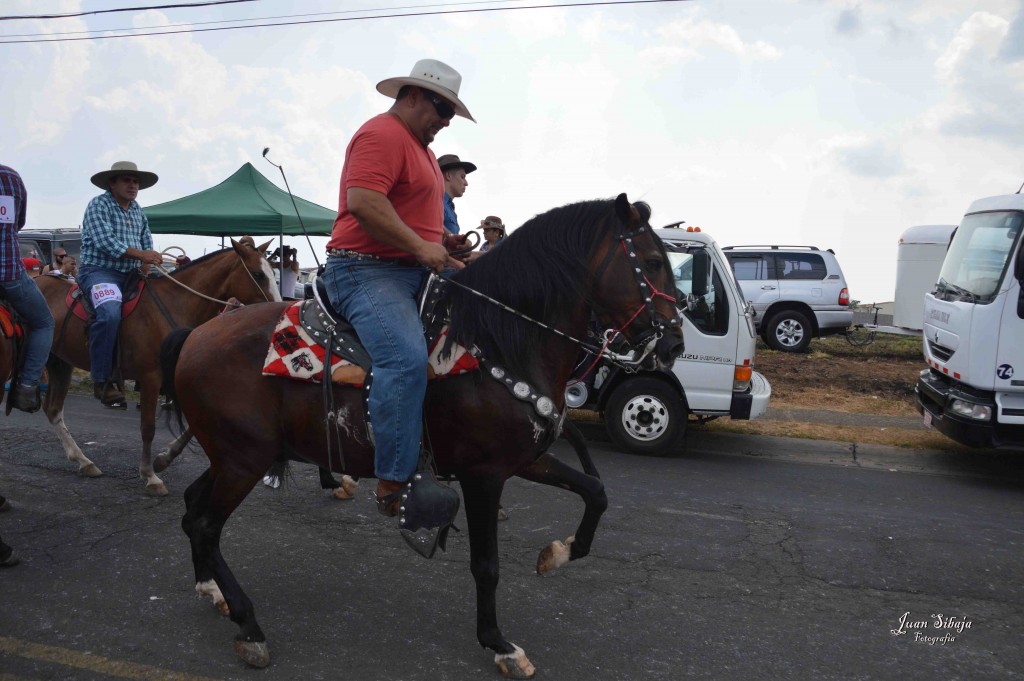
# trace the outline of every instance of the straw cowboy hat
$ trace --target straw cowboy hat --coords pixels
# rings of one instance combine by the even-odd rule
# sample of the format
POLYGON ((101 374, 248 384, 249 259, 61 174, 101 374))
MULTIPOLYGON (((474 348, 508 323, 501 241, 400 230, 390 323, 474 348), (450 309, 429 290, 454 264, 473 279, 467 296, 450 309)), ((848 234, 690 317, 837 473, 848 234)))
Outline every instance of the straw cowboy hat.
POLYGON ((417 62, 408 77, 397 77, 385 79, 377 84, 376 88, 381 94, 395 99, 403 85, 411 85, 431 91, 447 99, 454 105, 455 114, 476 122, 458 96, 462 78, 460 74, 452 68, 442 62, 431 59, 424 59, 417 62))
POLYGON ((478 168, 473 163, 461 161, 457 155, 451 154, 446 154, 438 158, 438 163, 439 167, 443 172, 453 168, 462 168, 468 174, 476 170, 478 168))
POLYGON ((146 171, 140 171, 134 162, 126 161, 114 162, 110 170, 99 172, 92 176, 91 181, 95 186, 105 190, 109 189, 109 180, 115 176, 124 175, 132 175, 138 178, 139 182, 139 189, 146 189, 156 184, 158 180, 158 176, 154 173, 146 171))

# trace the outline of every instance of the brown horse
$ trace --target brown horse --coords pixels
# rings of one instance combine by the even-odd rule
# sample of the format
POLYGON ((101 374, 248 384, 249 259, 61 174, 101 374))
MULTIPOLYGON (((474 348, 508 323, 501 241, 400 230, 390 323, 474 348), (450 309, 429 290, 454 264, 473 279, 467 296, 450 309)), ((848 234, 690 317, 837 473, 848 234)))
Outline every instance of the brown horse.
MULTIPOLYGON (((573 540, 552 542, 541 554, 537 571, 544 572, 586 555, 607 502, 600 480, 564 464, 545 452, 558 433, 564 411, 564 391, 579 351, 578 338, 586 338, 591 316, 657 355, 658 361, 669 364, 682 348, 674 281, 663 247, 650 228, 647 204, 630 204, 624 193, 616 199, 572 204, 533 218, 486 256, 455 275, 455 281, 532 317, 530 321, 451 284, 441 304, 452 313, 448 336, 463 347, 478 347, 486 361, 481 370, 429 383, 425 406, 426 432, 439 474, 456 478, 461 485, 470 540, 471 570, 477 585, 477 637, 482 646, 492 649, 501 672, 515 678, 530 678, 535 671, 522 649, 507 640, 498 627, 495 600, 498 578, 497 513, 504 482, 514 475, 572 491, 584 497, 585 513, 573 540)), ((322 385, 260 375, 272 333, 285 305, 269 304, 233 310, 192 331, 171 334, 163 346, 165 381, 173 382, 177 406, 210 459, 210 466, 186 491, 182 526, 191 543, 197 592, 210 595, 240 628, 234 650, 246 663, 259 667, 269 664, 269 650, 251 604, 224 559, 219 544, 224 523, 275 461, 300 460, 328 467, 331 441, 339 437, 347 474, 372 478, 374 459, 363 414, 361 390, 332 385, 337 414, 345 415, 332 433, 325 433, 322 385)))
MULTIPOLYGON (((154 470, 151 448, 155 433, 156 411, 161 382, 159 351, 162 340, 174 328, 196 326, 216 316, 232 296, 244 304, 282 300, 270 266, 264 254, 271 242, 256 247, 232 241, 232 246, 199 258, 163 277, 147 279, 136 307, 122 322, 119 334, 119 366, 124 379, 134 379, 141 394, 141 419, 142 453, 139 471, 146 483, 148 493, 158 496, 167 495, 167 488, 154 470)), ((44 411, 53 426, 69 460, 78 463, 80 475, 95 477, 102 474, 99 468, 84 455, 64 424, 63 406, 70 384, 73 366, 88 370, 90 365, 86 323, 68 311, 66 299, 72 285, 63 278, 45 276, 36 281, 47 300, 56 322, 53 345, 48 363, 49 387, 43 403, 44 411)), ((187 432, 174 443, 184 446, 188 438, 187 432)))
POLYGON ((0 299, 0 317, 4 317, 0 321, 0 404, 3 404, 4 388, 8 380, 12 378, 17 357, 17 352, 14 335, 16 332, 14 326, 16 317, 13 308, 9 306, 5 300, 0 299), (7 336, 8 324, 11 336, 7 336))
MULTIPOLYGON (((18 358, 18 346, 15 339, 19 331, 16 327, 18 318, 12 307, 4 300, 0 298, 0 405, 4 404, 5 386, 9 380, 13 389, 14 379, 14 371, 18 358)), ((4 543, 0 536, 0 567, 6 567, 16 565, 19 561, 11 548, 4 543)), ((9 510, 10 506, 6 498, 0 495, 0 512, 9 510)), ((22 332, 27 333, 28 329, 22 326, 22 332)), ((9 391, 6 399, 10 399, 9 391)))

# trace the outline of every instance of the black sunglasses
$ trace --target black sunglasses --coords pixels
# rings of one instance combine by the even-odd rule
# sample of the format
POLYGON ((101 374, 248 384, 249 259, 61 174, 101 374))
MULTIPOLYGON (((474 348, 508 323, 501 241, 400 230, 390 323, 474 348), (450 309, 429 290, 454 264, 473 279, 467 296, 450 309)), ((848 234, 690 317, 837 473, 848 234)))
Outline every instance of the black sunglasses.
POLYGON ((455 110, 448 102, 436 95, 427 92, 427 96, 429 100, 433 105, 438 115, 444 119, 449 119, 453 118, 455 114, 455 110))

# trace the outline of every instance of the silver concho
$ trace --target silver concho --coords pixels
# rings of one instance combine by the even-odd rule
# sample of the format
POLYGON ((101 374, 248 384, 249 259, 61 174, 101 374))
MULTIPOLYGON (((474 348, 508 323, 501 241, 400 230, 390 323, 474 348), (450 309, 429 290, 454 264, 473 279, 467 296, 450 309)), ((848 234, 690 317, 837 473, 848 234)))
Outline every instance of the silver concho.
POLYGON ((496 379, 501 380, 505 375, 505 371, 497 366, 491 367, 491 375, 496 379))
POLYGON ((520 381, 515 384, 513 388, 513 392, 517 398, 523 399, 529 396, 531 391, 530 386, 524 382, 520 381))
POLYGON ((554 409, 554 404, 552 400, 547 397, 541 397, 536 402, 536 409, 540 415, 547 417, 553 413, 554 409))

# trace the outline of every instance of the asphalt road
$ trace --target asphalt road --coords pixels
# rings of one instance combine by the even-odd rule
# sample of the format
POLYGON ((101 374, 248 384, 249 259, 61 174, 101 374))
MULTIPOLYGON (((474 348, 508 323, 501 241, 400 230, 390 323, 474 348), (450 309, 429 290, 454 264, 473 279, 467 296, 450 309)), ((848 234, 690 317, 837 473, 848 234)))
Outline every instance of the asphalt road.
MULTIPOLYGON (((1024 466, 1012 456, 967 460, 946 455, 775 438, 693 433, 685 453, 659 460, 623 455, 596 441, 591 448, 611 501, 590 556, 544 578, 533 573, 537 554, 548 542, 572 535, 583 505, 571 494, 513 479, 502 499, 512 518, 500 526, 499 619, 508 638, 523 647, 543 679, 1024 679, 1020 637, 1024 619, 1024 466)), ((150 499, 137 475, 137 414, 104 410, 89 398, 71 397, 67 415, 69 427, 106 476, 93 480, 76 477, 41 415, 0 417, 0 490, 15 507, 0 516, 0 532, 22 557, 21 565, 0 571, 0 680, 14 679, 405 679, 426 681, 499 678, 490 653, 476 645, 473 588, 466 537, 455 534, 446 553, 428 562, 415 555, 370 504, 370 483, 350 502, 335 502, 318 489, 314 468, 294 466, 292 479, 279 491, 260 486, 231 518, 221 546, 256 608, 274 659, 268 670, 250 670, 235 658, 231 644, 237 628, 194 593, 188 544, 179 527, 183 490, 206 466, 202 452, 187 452, 163 475, 172 495, 150 499)), ((561 458, 573 459, 566 447, 556 445, 561 458)))

